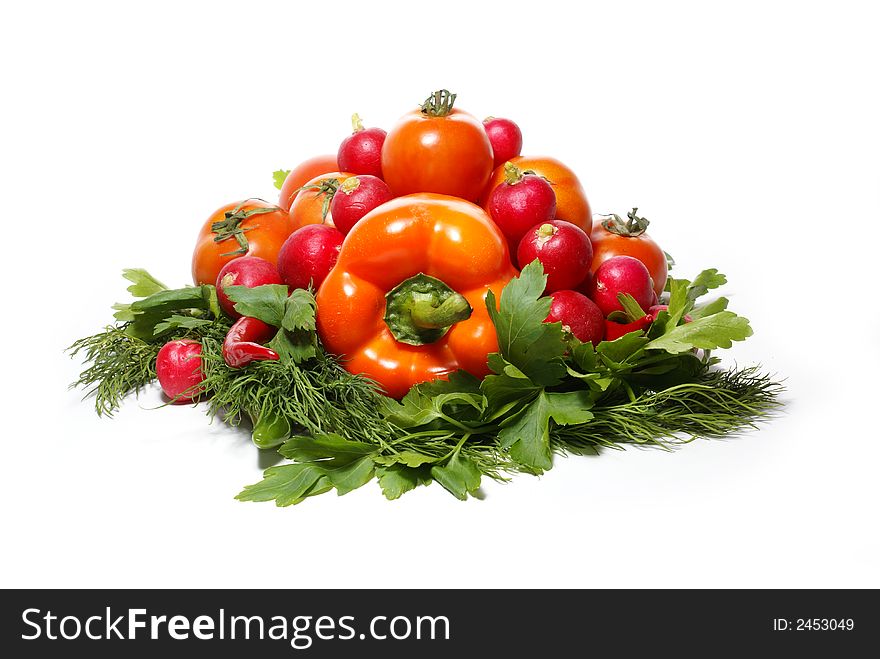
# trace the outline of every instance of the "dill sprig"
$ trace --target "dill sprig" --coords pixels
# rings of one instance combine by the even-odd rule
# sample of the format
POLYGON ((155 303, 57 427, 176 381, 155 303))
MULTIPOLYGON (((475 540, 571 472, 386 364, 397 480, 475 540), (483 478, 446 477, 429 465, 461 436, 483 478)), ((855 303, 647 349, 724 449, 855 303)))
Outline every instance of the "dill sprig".
MULTIPOLYGON (((147 341, 129 335, 126 331, 129 323, 106 326, 103 331, 76 341, 67 349, 71 357, 80 356, 85 366, 79 377, 69 388, 85 388, 84 399, 93 397, 95 409, 99 416, 112 417, 126 396, 139 393, 141 389, 156 378, 155 366, 157 354, 167 339, 147 341)), ((180 332, 175 338, 188 338, 198 341, 204 337, 222 337, 228 329, 228 324, 217 322, 180 332)))
POLYGON ((70 388, 82 387, 86 390, 83 398, 94 397, 95 409, 98 415, 112 417, 124 398, 131 393, 136 393, 155 378, 155 360, 161 344, 149 343, 126 335, 124 325, 105 326, 102 332, 77 340, 67 349, 72 357, 81 356, 87 366, 70 388))
POLYGON ((203 341, 202 362, 206 378, 203 386, 212 394, 208 404, 208 414, 218 416, 231 425, 239 425, 243 419, 250 418, 253 422, 265 414, 287 418, 299 433, 315 435, 331 432, 384 446, 394 431, 378 411, 380 395, 371 381, 348 372, 335 360, 319 349, 316 357, 301 365, 289 360, 254 362, 246 368, 231 369, 225 365, 221 351, 221 341, 207 336, 203 341))
POLYGON ((550 436, 554 448, 561 452, 583 452, 599 447, 619 448, 627 444, 653 445, 663 447, 696 439, 727 437, 751 428, 772 415, 783 405, 779 398, 785 387, 769 375, 761 373, 757 366, 739 369, 708 370, 695 381, 678 385, 659 391, 647 391, 632 401, 609 401, 592 409, 593 419, 587 424, 556 427, 550 436))

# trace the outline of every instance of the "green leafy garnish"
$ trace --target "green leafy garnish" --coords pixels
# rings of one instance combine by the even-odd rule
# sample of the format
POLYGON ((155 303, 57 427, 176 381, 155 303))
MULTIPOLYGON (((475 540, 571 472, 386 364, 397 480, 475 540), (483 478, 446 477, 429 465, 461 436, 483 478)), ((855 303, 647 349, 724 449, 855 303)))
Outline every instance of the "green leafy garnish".
MULTIPOLYGON (((316 332, 316 303, 312 292, 278 285, 226 288, 238 311, 279 328, 269 345, 282 359, 257 362, 236 370, 225 365, 221 345, 231 322, 219 313, 214 286, 169 290, 143 270, 124 271, 136 301, 116 307, 119 324, 73 344, 72 354, 83 354, 88 365, 75 384, 94 397, 98 414, 111 415, 127 393, 136 392, 155 378, 155 357, 164 340, 189 337, 201 341, 204 388, 212 393, 205 410, 232 425, 252 421, 256 446, 276 450, 289 462, 266 469, 260 482, 246 486, 237 498, 244 501, 274 501, 284 507, 330 491, 345 494, 375 479, 388 500, 435 481, 459 500, 478 495, 484 477, 504 481, 512 473, 539 474, 553 467, 553 454, 582 453, 637 444, 666 447, 698 437, 721 437, 751 427, 777 410, 782 386, 754 368, 720 370, 711 352, 752 335, 748 320, 730 311, 724 296, 698 305, 699 299, 727 282, 715 268, 703 271, 694 280, 668 279, 668 305, 647 328, 594 346, 564 334, 560 323, 544 323, 551 299, 543 295, 546 278, 537 260, 509 282, 498 299, 489 291, 485 303, 498 335, 499 351, 487 357, 491 373, 482 380, 461 371, 414 387, 399 401, 382 396, 370 380, 347 372, 338 359, 324 352, 316 332)), ((645 313, 632 297, 620 296, 624 318, 639 319, 645 313)))
POLYGON ((549 385, 560 383, 565 373, 565 368, 560 359, 566 350, 560 323, 543 323, 549 312, 550 298, 541 296, 546 285, 546 276, 540 263, 537 259, 522 269, 520 276, 511 280, 501 293, 499 309, 496 309, 496 299, 491 289, 486 296, 487 309, 496 329, 501 355, 536 384, 549 385))
POLYGON ((281 190, 285 181, 291 170, 277 170, 273 172, 273 182, 276 189, 281 190))

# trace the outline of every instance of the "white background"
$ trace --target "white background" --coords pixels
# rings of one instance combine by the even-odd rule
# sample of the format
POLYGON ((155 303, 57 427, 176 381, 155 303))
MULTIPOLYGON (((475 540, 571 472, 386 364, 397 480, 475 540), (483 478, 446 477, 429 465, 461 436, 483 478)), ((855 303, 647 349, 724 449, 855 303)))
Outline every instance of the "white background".
POLYGON ((869 2, 611 3, 514 2, 358 3, 4 3, 0 13, 3 262, 2 379, 3 430, 0 464, 0 587, 94 586, 99 587, 880 587, 878 379, 878 122, 876 17, 869 2), (127 299, 121 268, 146 267, 169 285, 188 284, 190 253, 200 224, 221 204, 251 196, 275 197, 270 174, 315 154, 335 151, 354 111, 384 128, 440 86, 457 91, 462 109, 516 119, 525 134, 524 154, 554 154, 578 171, 596 212, 624 211, 636 204, 652 222, 651 233, 676 258, 683 277, 713 266, 728 274, 732 308, 751 319, 756 335, 729 352, 730 363, 757 364, 787 379, 786 412, 760 430, 730 440, 692 443, 672 453, 637 449, 562 460, 544 477, 485 484, 485 499, 460 503, 435 484, 388 503, 373 483, 343 498, 328 494, 292 508, 237 502, 231 498, 265 466, 246 433, 209 423, 200 407, 162 408, 155 388, 128 402, 114 420, 99 419, 68 385, 79 371, 62 349, 110 321, 110 303, 127 299))

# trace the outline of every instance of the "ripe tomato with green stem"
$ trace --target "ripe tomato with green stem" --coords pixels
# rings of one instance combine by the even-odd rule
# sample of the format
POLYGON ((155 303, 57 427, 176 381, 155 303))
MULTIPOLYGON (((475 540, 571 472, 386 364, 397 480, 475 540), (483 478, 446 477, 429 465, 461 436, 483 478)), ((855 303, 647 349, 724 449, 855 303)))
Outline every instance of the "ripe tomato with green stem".
POLYGON ((323 224, 334 226, 330 209, 331 203, 340 185, 353 175, 348 172, 337 172, 323 173, 303 184, 292 201, 289 212, 295 230, 311 224, 323 224))
POLYGON ((638 208, 633 208, 627 215, 626 221, 616 214, 596 216, 600 218, 593 222, 590 238, 593 248, 593 259, 591 269, 591 275, 607 260, 616 256, 631 256, 642 262, 648 270, 653 282, 654 292, 659 296, 664 290, 668 275, 668 265, 667 256, 657 243, 646 233, 649 223, 647 219, 637 215, 638 208))
POLYGON ((454 107, 456 96, 445 89, 430 95, 419 108, 403 116, 388 133, 382 148, 382 170, 384 179, 395 196, 424 192, 450 195, 476 202, 491 176, 494 161, 492 147, 482 123, 472 115, 454 107))
POLYGON ((301 188, 317 176, 338 171, 337 158, 335 154, 327 154, 313 157, 305 160, 287 174, 281 186, 278 205, 282 208, 289 211, 292 202, 301 188))
POLYGON ((289 214, 284 209, 259 199, 247 199, 243 201, 226 204, 211 214, 202 227, 198 235, 192 259, 192 274, 195 285, 208 284, 214 285, 223 266, 240 256, 256 256, 272 263, 276 262, 278 253, 287 238, 295 228, 289 214))

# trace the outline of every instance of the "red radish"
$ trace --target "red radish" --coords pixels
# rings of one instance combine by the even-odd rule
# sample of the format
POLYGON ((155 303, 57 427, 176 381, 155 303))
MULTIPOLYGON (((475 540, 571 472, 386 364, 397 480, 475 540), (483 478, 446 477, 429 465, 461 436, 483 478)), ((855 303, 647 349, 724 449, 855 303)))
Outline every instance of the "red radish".
POLYGON ((532 227, 521 239, 517 252, 518 267, 522 268, 537 258, 541 263, 547 276, 546 294, 577 287, 589 273, 593 252, 589 237, 582 229, 573 224, 563 220, 554 220, 532 227))
POLYGON ((174 403, 181 403, 192 402, 204 391, 198 386, 205 380, 201 365, 201 356, 202 348, 201 343, 193 340, 182 339, 168 342, 159 350, 156 360, 156 374, 163 391, 174 403))
POLYGON ((489 197, 487 206, 492 218, 507 238, 512 251, 516 250, 519 243, 525 233, 533 226, 554 220, 556 210, 556 196, 550 184, 543 178, 523 171, 510 162, 505 166, 505 182, 495 187, 489 197))
POLYGON ((290 235, 280 249, 278 259, 278 269, 282 279, 289 287, 307 289, 310 285, 317 289, 335 264, 338 258, 344 236, 337 228, 327 225, 311 224, 300 228, 290 235))
POLYGON ((342 141, 337 154, 337 160, 340 171, 375 176, 382 179, 381 155, 382 149, 387 133, 381 128, 371 128, 365 129, 358 114, 352 116, 353 133, 342 141))
POLYGON ((242 316, 234 309, 234 302, 227 297, 225 290, 227 286, 241 285, 250 288, 267 284, 284 284, 276 267, 270 262, 262 258, 250 256, 242 256, 229 262, 220 270, 216 283, 217 294, 219 303, 223 311, 232 318, 238 318, 242 316))
POLYGON ((498 167, 513 158, 520 155, 523 141, 521 131, 517 124, 510 120, 502 118, 489 117, 483 120, 483 124, 493 149, 494 157, 494 167, 498 167))
POLYGON ((390 189, 381 179, 371 175, 361 175, 347 178, 338 188, 332 199, 330 206, 330 214, 337 229, 345 235, 365 214, 394 197, 390 189))
POLYGON ((582 342, 589 342, 595 345, 602 341, 605 329, 604 317, 598 306, 588 298, 580 293, 570 290, 561 290, 553 293, 549 314, 544 322, 562 322, 564 331, 569 332, 582 342))
POLYGON ((617 297, 619 293, 627 293, 633 296, 642 309, 646 309, 652 306, 654 293, 652 279, 645 265, 636 258, 628 256, 615 256, 605 261, 594 271, 590 286, 590 297, 598 306, 606 317, 614 311, 624 310, 617 297))

